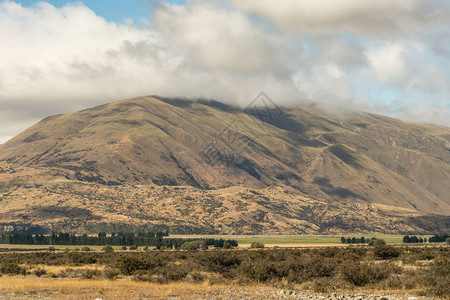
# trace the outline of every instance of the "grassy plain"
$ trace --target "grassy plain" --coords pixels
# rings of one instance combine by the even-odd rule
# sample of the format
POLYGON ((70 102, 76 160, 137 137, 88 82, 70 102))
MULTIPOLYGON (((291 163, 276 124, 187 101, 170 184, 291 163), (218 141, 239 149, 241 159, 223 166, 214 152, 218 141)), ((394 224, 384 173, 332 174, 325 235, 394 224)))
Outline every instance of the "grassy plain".
MULTIPOLYGON (((403 239, 403 235, 375 235, 357 234, 353 235, 344 235, 340 236, 322 235, 172 235, 169 237, 196 238, 213 238, 236 239, 241 247, 246 247, 253 242, 260 242, 268 246, 292 247, 319 246, 336 246, 341 244, 341 236, 348 238, 365 236, 366 240, 373 237, 383 239, 389 244, 401 244, 403 239)), ((423 238, 429 238, 429 235, 424 235, 423 238)))
MULTIPOLYGON (((190 238, 194 239, 199 238, 214 238, 233 239, 237 240, 239 244, 239 248, 249 248, 252 242, 261 242, 267 247, 290 247, 294 248, 339 246, 347 246, 347 244, 341 244, 340 236, 318 235, 306 235, 302 236, 288 235, 271 235, 267 236, 263 235, 171 235, 170 238, 190 238)), ((22 245, 0 244, 0 249, 16 250, 46 250, 51 246, 58 250, 64 250, 68 249, 72 250, 77 249, 81 249, 83 245, 22 245)), ((363 235, 367 238, 375 237, 385 240, 387 244, 402 244, 403 235, 363 235)), ((101 251, 104 246, 87 246, 93 251, 101 251)), ((362 235, 344 235, 344 237, 359 237, 362 235)), ((112 246, 116 250, 120 250, 122 246, 112 246)), ((422 238, 428 238, 431 236, 426 235, 422 238)))

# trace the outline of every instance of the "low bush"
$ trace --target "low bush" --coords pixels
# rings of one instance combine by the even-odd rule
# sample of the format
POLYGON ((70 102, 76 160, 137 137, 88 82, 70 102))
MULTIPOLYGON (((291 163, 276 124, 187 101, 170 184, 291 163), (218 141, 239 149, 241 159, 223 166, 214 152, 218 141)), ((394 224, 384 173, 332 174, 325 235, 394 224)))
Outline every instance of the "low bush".
POLYGON ((110 280, 115 280, 120 273, 120 271, 118 269, 108 266, 104 269, 103 273, 104 277, 110 280))
POLYGON ((257 248, 264 248, 265 246, 263 243, 259 242, 252 242, 250 248, 254 249, 257 248))
POLYGON ((91 279, 95 277, 100 277, 102 273, 102 272, 96 269, 87 269, 83 271, 81 275, 82 275, 82 278, 87 279, 91 279))
POLYGON ((125 256, 120 258, 116 266, 122 274, 127 276, 135 274, 138 271, 148 271, 165 266, 167 264, 158 258, 154 259, 154 258, 135 256, 125 256))
POLYGON ((441 297, 445 297, 450 295, 450 257, 446 256, 438 257, 423 274, 423 280, 426 286, 426 289, 429 294, 435 295, 441 297))
POLYGON ((392 268, 387 268, 386 265, 381 264, 367 263, 349 263, 341 266, 341 273, 344 280, 356 286, 364 286, 370 284, 377 283, 389 277, 392 273, 392 268))
POLYGON ((17 275, 19 274, 26 275, 26 268, 19 266, 18 263, 14 262, 7 262, 9 263, 5 263, 0 266, 0 272, 3 274, 17 275))
POLYGON ((208 249, 208 248, 205 241, 203 240, 199 240, 197 241, 192 241, 186 242, 181 245, 181 249, 184 250, 204 250, 208 249))
POLYGON ((41 268, 38 268, 34 270, 33 273, 35 275, 38 277, 40 277, 48 273, 47 272, 45 269, 41 268))
POLYGON ((184 277, 184 281, 189 282, 202 282, 206 280, 207 276, 205 274, 198 272, 192 272, 188 274, 187 274, 185 278, 184 277))
POLYGON ((101 249, 105 252, 114 252, 114 248, 112 246, 108 245, 105 246, 101 249))
POLYGON ((374 251, 374 256, 377 258, 384 260, 396 258, 400 256, 400 251, 399 249, 389 245, 388 245, 379 244, 375 246, 374 251))
POLYGON ((386 245, 386 243, 383 239, 373 238, 368 242, 369 247, 370 246, 382 245, 386 245))
POLYGON ((201 257, 200 261, 205 271, 209 272, 220 273, 228 276, 230 272, 236 269, 242 262, 241 258, 237 254, 233 252, 214 251, 206 254, 201 257))

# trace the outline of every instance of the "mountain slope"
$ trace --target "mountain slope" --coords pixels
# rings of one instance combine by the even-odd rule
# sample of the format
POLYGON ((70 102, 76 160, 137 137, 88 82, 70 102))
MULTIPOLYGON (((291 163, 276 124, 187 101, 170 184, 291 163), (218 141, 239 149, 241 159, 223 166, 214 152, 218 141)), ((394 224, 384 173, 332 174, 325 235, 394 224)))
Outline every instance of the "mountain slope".
POLYGON ((77 223, 71 228, 103 223, 111 224, 132 222, 145 226, 169 226, 183 232, 198 231, 233 233, 273 233, 365 231, 370 232, 410 232, 436 230, 437 225, 423 220, 428 215, 440 220, 441 227, 449 226, 450 204, 450 130, 442 127, 407 123, 383 116, 363 113, 350 115, 341 121, 322 114, 309 107, 258 107, 242 110, 211 101, 192 102, 152 97, 144 97, 120 101, 74 113, 47 118, 0 146, 0 175, 1 191, 0 212, 5 224, 43 224, 47 222, 67 227, 68 222, 77 223), (72 218, 61 212, 58 220, 42 211, 43 204, 51 210, 71 211, 72 218), (164 218, 157 217, 151 210, 164 211, 164 218), (141 212, 134 209, 133 203, 141 203, 141 212), (154 192, 163 186, 166 196, 154 192), (321 212, 333 208, 335 216, 321 212), (134 200, 124 207, 129 198, 134 200), (311 212, 322 217, 314 218, 311 212))

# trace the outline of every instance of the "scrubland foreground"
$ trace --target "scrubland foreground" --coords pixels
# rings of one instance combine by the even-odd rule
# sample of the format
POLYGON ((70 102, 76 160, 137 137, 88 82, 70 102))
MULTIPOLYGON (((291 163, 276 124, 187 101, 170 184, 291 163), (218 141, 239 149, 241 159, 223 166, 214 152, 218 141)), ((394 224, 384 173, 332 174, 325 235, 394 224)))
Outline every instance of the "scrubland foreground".
POLYGON ((259 299, 289 297, 319 299, 324 295, 342 299, 345 294, 347 298, 372 299, 393 298, 408 299, 409 295, 447 299, 450 295, 450 247, 399 247, 380 245, 375 247, 363 247, 299 249, 221 250, 199 251, 174 251, 92 252, 69 251, 59 252, 0 252, 1 275, 0 282, 0 298, 16 298, 24 299, 45 298, 110 299, 178 297, 185 298, 238 298, 259 299))

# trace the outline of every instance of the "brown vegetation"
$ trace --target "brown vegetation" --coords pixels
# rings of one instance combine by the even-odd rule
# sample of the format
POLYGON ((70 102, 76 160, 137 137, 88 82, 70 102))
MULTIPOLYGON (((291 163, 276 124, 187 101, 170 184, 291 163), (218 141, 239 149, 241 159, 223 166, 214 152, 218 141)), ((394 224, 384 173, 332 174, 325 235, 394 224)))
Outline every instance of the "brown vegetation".
MULTIPOLYGON (((275 249, 192 251, 109 252, 55 252, 7 253, 0 254, 1 271, 4 276, 21 274, 27 278, 35 276, 49 280, 52 278, 102 280, 114 280, 118 278, 131 279, 135 281, 162 284, 169 284, 177 282, 186 282, 199 284, 237 286, 246 285, 257 286, 262 284, 275 287, 301 287, 317 292, 345 291, 360 288, 375 290, 405 290, 428 295, 443 296, 450 294, 450 247, 395 247, 382 245, 374 247, 362 247, 302 249, 275 249)), ((12 292, 3 286, 0 291, 12 292)))

